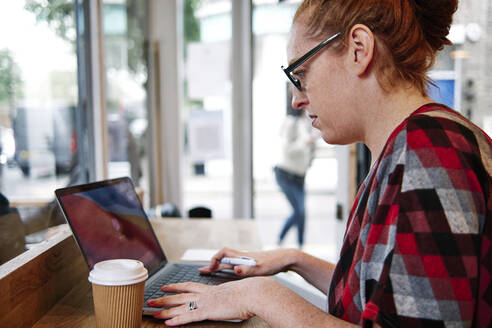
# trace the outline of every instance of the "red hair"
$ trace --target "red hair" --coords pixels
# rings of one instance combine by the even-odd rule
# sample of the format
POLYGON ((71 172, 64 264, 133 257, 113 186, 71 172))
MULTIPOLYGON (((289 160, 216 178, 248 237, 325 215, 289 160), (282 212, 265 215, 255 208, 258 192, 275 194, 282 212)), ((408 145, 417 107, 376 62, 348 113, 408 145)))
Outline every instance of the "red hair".
MULTIPOLYGON (((317 40, 336 32, 341 32, 342 36, 341 40, 345 40, 351 28, 356 24, 363 24, 370 28, 376 39, 376 47, 374 53, 375 66, 379 83, 386 90, 399 83, 406 82, 415 86, 423 95, 427 94, 426 86, 430 81, 426 74, 434 62, 437 51, 442 50, 444 46, 452 44, 447 38, 454 13, 457 9, 457 0, 304 0, 299 7, 294 18, 294 22, 301 20, 307 25, 308 31, 317 40)), ((340 47, 345 48, 342 41, 340 47)))

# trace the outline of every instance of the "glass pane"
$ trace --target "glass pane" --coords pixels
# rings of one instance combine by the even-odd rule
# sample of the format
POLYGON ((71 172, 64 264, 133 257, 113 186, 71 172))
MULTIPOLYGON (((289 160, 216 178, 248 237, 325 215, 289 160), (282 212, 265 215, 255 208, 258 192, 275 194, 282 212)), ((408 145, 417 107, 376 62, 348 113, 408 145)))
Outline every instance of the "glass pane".
POLYGON ((184 0, 184 47, 186 74, 184 89, 185 106, 182 113, 185 135, 183 212, 185 216, 192 207, 202 206, 212 209, 213 218, 232 218, 232 188, 231 113, 230 50, 231 30, 231 1, 203 0, 184 0))
POLYGON ((449 37, 454 45, 446 55, 453 61, 453 70, 455 74, 455 83, 454 102, 455 108, 485 130, 490 136, 492 132, 492 100, 490 96, 490 60, 492 47, 492 38, 488 32, 492 26, 490 19, 490 8, 492 1, 479 1, 465 0, 459 2, 458 10, 453 19, 453 24, 449 37))
POLYGON ((428 89, 429 97, 438 102, 450 107, 450 108, 454 108, 454 100, 455 80, 450 80, 440 79, 434 81, 436 85, 431 85, 428 89))
POLYGON ((60 9, 49 6, 41 10, 35 1, 22 2, 18 1, 1 3, 1 27, 5 30, 18 31, 14 33, 3 33, 0 37, 0 56, 1 92, 0 97, 2 161, 4 168, 2 182, 2 191, 12 198, 35 198, 48 199, 52 198, 52 188, 63 183, 67 178, 66 174, 74 164, 75 146, 74 118, 77 96, 75 47, 74 40, 73 9, 62 19, 68 24, 62 29, 55 20, 47 21, 45 17, 48 13, 60 9), (35 185, 39 188, 26 188, 25 183, 35 185))
POLYGON ((74 19, 73 12, 73 4, 43 6, 34 1, 1 2, 0 26, 5 31, 17 31, 13 33, 3 33, 0 37, 0 91, 0 115, 2 150, 1 161, 3 169, 2 190, 9 198, 21 199, 35 198, 51 200, 53 188, 66 183, 70 171, 75 164, 76 142, 74 117, 77 100, 77 92, 74 19), (26 183, 34 187, 26 189, 26 183))
MULTIPOLYGON (((77 106, 77 66, 75 36, 74 5, 72 1, 49 2, 38 0, 27 0, 25 1, 0 1, 0 54, 0 191, 11 202, 9 209, 2 199, 2 215, 12 215, 4 220, 13 219, 14 212, 19 214, 27 234, 37 232, 53 225, 64 223, 64 219, 51 210, 57 208, 54 200, 54 189, 65 186, 76 178, 77 154, 76 116, 77 106)), ((38 240, 26 237, 27 242, 38 240)), ((23 235, 20 243, 24 249, 23 235)), ((6 258, 0 258, 0 262, 6 258)))
MULTIPOLYGON (((255 6, 253 18, 255 52, 254 101, 254 158, 255 200, 256 217, 261 221, 260 228, 264 243, 275 245, 282 223, 278 216, 287 217, 291 212, 288 202, 282 197, 276 184, 271 169, 277 162, 280 146, 278 133, 288 102, 284 83, 285 79, 279 65, 286 64, 285 52, 287 33, 298 1, 282 1, 254 0, 255 6)), ((438 88, 430 86, 430 96, 434 99, 452 106, 492 134, 492 122, 490 88, 490 66, 489 62, 492 40, 486 32, 492 25, 487 15, 491 0, 482 2, 470 1, 462 1, 455 16, 449 37, 454 45, 445 47, 438 55, 430 75, 438 88)), ((328 229, 335 216, 336 164, 333 148, 318 140, 316 154, 306 177, 306 211, 307 215, 306 242, 323 244, 336 239, 328 234, 339 229, 328 229)), ((287 242, 297 243, 295 230, 288 234, 287 242)))
POLYGON ((437 54, 435 63, 433 67, 432 66, 432 70, 445 71, 454 71, 455 67, 454 66, 455 63, 452 55, 454 50, 454 46, 446 46, 444 49, 437 54))
MULTIPOLYGON (((283 2, 255 1, 253 20, 254 43, 255 47, 253 91, 254 174, 255 188, 255 216, 258 221, 263 244, 268 248, 276 246, 283 224, 292 212, 291 206, 276 181, 273 167, 280 165, 284 141, 282 135, 286 135, 287 113, 292 112, 291 105, 290 85, 279 66, 287 64, 286 51, 288 34, 293 16, 299 2, 283 2)), ((329 243, 331 231, 338 231, 331 226, 335 223, 335 193, 337 182, 337 164, 333 147, 328 145, 321 140, 317 140, 315 154, 305 180, 306 199, 305 203, 306 215, 306 229, 304 234, 305 250, 325 258, 334 256, 335 247, 329 243)), ((294 226, 285 237, 283 246, 298 246, 297 230, 294 226)), ((302 120, 296 119, 297 124, 305 125, 302 120)), ((312 130, 307 132, 317 134, 312 130)))
POLYGON ((145 197, 148 193, 148 170, 146 144, 146 132, 148 123, 146 101, 147 64, 145 58, 146 34, 148 17, 147 16, 148 1, 126 0, 108 0, 103 2, 103 28, 104 60, 107 122, 108 134, 108 174, 110 178, 125 176, 131 177, 135 186, 140 187, 144 192, 144 201, 148 201, 149 197, 145 197))

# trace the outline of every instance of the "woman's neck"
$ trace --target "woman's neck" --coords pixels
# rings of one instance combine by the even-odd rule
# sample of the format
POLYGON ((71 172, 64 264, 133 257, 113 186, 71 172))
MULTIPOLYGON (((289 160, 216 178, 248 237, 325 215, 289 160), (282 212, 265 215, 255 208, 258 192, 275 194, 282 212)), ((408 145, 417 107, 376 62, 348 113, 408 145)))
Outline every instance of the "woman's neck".
POLYGON ((368 116, 364 123, 364 127, 363 142, 367 145, 370 150, 373 164, 377 160, 393 130, 411 114, 420 107, 433 101, 428 97, 424 96, 418 91, 414 89, 401 89, 395 90, 390 93, 382 92, 368 99, 367 107, 368 111, 368 116))

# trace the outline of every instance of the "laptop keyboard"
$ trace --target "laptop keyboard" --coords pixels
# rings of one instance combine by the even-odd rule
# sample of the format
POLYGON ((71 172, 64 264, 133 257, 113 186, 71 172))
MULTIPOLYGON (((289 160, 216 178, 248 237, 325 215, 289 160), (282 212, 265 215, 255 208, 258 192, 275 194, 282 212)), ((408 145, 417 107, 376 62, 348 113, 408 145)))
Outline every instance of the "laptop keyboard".
POLYGON ((204 265, 185 265, 175 264, 171 271, 167 272, 157 279, 154 282, 150 287, 146 288, 144 295, 144 301, 172 294, 166 293, 160 290, 160 286, 181 282, 197 282, 210 285, 216 285, 232 280, 222 277, 206 275, 200 275, 198 269, 204 265))

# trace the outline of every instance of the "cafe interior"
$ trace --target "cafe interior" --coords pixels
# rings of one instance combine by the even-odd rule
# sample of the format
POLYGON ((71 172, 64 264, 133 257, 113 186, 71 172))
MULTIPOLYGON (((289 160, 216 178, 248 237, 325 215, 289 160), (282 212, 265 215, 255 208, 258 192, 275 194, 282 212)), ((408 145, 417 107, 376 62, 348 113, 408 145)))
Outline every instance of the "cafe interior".
MULTIPOLYGON (((247 250, 275 249, 282 225, 290 212, 289 204, 276 183, 273 169, 279 156, 281 121, 290 108, 291 94, 281 65, 287 64, 286 50, 288 31, 299 0, 23 0, 0 2, 0 66, 0 288, 3 292, 0 308, 0 327, 93 327, 94 320, 90 286, 87 280, 88 267, 56 198, 55 190, 99 181, 129 177, 142 207, 169 261, 202 261, 205 253, 225 247, 247 250)), ((365 145, 333 146, 318 139, 306 180, 306 225, 304 251, 327 260, 337 260, 349 210, 358 186, 368 171, 371 158, 365 145)), ((492 82, 486 72, 489 40, 485 32, 491 27, 482 4, 463 1, 449 35, 454 44, 442 50, 430 75, 435 83, 429 90, 432 98, 457 109, 490 134, 492 130, 489 89, 492 82)), ((320 302, 320 293, 293 273, 281 276, 287 285, 314 303, 320 302)), ((299 247, 295 232, 290 232, 281 247, 299 247)), ((239 324, 249 327, 262 327, 260 320, 252 319, 239 324)), ((157 326, 159 321, 145 318, 143 327, 157 326)), ((203 327, 215 327, 215 323, 204 323, 203 327)))

